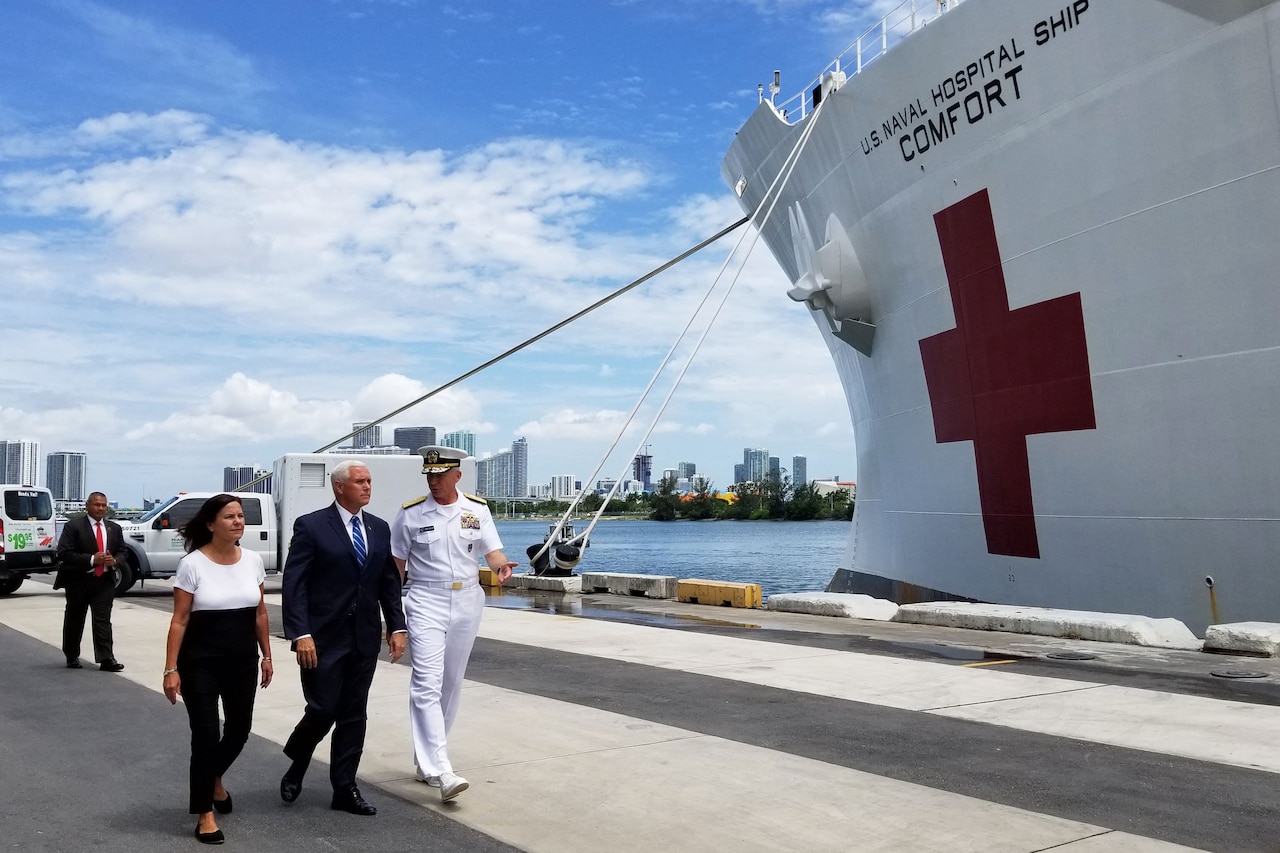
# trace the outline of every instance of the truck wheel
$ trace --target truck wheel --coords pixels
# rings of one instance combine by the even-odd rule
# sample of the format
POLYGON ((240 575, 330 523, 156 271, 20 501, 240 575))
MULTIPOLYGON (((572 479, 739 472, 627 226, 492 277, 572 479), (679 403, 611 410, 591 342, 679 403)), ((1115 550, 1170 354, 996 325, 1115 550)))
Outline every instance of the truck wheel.
POLYGON ((115 595, 120 596, 132 588, 136 580, 136 574, 131 561, 127 559, 117 564, 116 568, 118 580, 115 586, 115 595))
POLYGON ((22 584, 26 576, 18 575, 14 575, 0 581, 0 596, 9 595, 18 589, 22 584))

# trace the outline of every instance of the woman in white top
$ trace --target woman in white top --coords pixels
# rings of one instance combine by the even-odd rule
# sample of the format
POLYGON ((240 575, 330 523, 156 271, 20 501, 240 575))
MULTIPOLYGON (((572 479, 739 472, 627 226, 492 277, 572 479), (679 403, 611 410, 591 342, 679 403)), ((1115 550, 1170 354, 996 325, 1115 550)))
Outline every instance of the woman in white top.
POLYGON ((264 568, 260 555, 238 546, 245 527, 242 504, 233 495, 221 494, 207 500, 193 519, 182 530, 188 554, 180 562, 174 586, 174 611, 168 634, 163 689, 172 704, 182 695, 191 726, 190 813, 199 815, 194 836, 203 843, 218 844, 225 840, 213 813, 230 814, 233 803, 221 780, 249 738, 256 686, 267 687, 273 677, 267 614, 263 596, 264 568), (218 707, 220 699, 226 715, 225 726, 220 726, 218 707), (259 649, 262 655, 259 677, 259 649))

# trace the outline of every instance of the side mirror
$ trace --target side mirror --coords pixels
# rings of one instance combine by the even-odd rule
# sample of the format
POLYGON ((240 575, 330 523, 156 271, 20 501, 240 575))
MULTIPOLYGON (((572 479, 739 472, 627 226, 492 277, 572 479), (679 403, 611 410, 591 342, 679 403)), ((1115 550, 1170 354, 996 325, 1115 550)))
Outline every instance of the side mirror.
POLYGON ((166 530, 170 529, 171 525, 169 514, 166 512, 161 514, 153 524, 153 529, 160 530, 166 530))

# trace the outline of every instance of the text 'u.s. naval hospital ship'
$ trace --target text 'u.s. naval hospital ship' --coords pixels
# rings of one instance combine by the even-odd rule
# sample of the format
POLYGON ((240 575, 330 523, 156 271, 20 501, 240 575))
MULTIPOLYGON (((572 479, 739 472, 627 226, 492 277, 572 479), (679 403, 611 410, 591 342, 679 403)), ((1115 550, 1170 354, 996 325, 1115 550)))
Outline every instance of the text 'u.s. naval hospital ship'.
POLYGON ((858 460, 857 506, 845 559, 830 588, 910 601, 954 596, 990 602, 1176 617, 1198 632, 1211 622, 1280 621, 1280 4, 1257 0, 915 0, 860 39, 806 91, 784 105, 764 96, 725 157, 722 175, 762 226, 762 236, 816 320, 835 361, 853 416, 858 460))

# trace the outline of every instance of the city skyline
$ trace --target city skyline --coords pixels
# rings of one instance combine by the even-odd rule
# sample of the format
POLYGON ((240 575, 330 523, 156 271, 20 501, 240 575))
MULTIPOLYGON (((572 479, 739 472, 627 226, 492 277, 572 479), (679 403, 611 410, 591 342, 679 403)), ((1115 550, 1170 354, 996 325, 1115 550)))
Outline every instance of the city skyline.
MULTIPOLYGON (((540 494, 555 498, 582 490, 607 491, 614 481, 612 477, 598 477, 595 483, 584 483, 577 474, 560 473, 530 478, 531 446, 522 436, 506 448, 496 451, 470 452, 477 460, 478 491, 497 497, 536 496, 540 494), (502 494, 510 489, 520 490, 509 494, 502 494)), ((45 456, 44 478, 36 477, 26 484, 49 487, 58 500, 83 501, 89 491, 87 454, 77 451, 54 451, 45 456), (59 488, 80 496, 61 498, 59 488)), ((263 476, 267 478, 251 487, 250 491, 270 493, 270 469, 259 464, 223 465, 221 490, 229 492, 242 490, 243 485, 263 476)), ((698 472, 699 463, 686 460, 670 465, 656 466, 665 475, 674 474, 682 488, 693 488, 694 476, 705 477, 715 491, 726 491, 739 480, 734 477, 722 482, 710 474, 698 472)), ((30 469, 32 459, 38 460, 40 441, 20 440, 0 440, 0 460, 4 461, 6 471, 26 465, 30 469)), ((651 491, 658 486, 651 473, 655 466, 653 454, 645 452, 631 461, 628 480, 636 483, 635 488, 651 491), (650 474, 647 487, 640 478, 646 471, 650 474)), ((777 471, 779 458, 763 448, 743 448, 744 460, 751 459, 755 470, 777 471)), ((412 443, 424 438, 434 439, 439 430, 435 426, 391 427, 394 436, 405 438, 412 443)), ((377 445, 369 447, 334 448, 330 453, 412 453, 404 445, 377 445)), ((474 431, 459 430, 446 433, 441 442, 454 441, 464 449, 477 441, 474 431)), ((807 482, 806 456, 792 456, 791 472, 795 486, 807 482)), ((380 425, 370 429, 367 422, 352 423, 352 431, 361 430, 367 440, 378 440, 381 434, 380 425)), ((216 486, 205 482, 187 484, 175 491, 216 490, 216 486)), ((113 503, 122 506, 140 506, 155 496, 145 495, 137 502, 112 498, 113 503)), ((838 474, 824 480, 838 480, 838 474)), ((743 468, 743 464, 736 464, 734 470, 743 468)))

